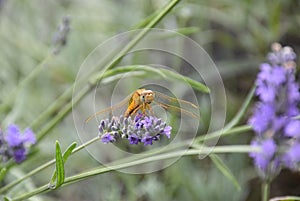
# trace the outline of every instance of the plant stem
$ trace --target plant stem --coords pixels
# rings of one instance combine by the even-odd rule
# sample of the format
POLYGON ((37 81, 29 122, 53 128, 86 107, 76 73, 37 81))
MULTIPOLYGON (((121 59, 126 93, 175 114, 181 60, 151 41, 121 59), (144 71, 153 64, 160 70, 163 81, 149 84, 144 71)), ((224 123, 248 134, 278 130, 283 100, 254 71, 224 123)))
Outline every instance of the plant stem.
MULTIPOLYGON (((149 23, 137 36, 130 41, 128 45, 125 46, 115 58, 113 58, 111 62, 107 64, 101 72, 104 72, 109 69, 115 66, 129 50, 135 46, 150 30, 149 29, 153 27, 181 0, 173 0, 165 6, 159 14, 155 17, 149 23)), ((82 89, 73 99, 72 101, 68 102, 56 116, 43 127, 42 127, 40 132, 37 135, 38 140, 40 140, 46 136, 65 116, 67 116, 72 109, 72 106, 74 106, 98 83, 90 83, 82 89)), ((56 109, 60 107, 60 104, 52 104, 39 118, 38 116, 39 121, 32 122, 32 125, 36 127, 43 124, 40 122, 47 117, 46 116, 53 113, 56 109)), ((71 99, 72 95, 70 92, 72 91, 72 87, 71 89, 66 91, 59 99, 59 103, 64 103, 64 99, 66 100, 71 99)), ((102 79, 105 75, 100 76, 98 81, 102 79)), ((3 191, 1 188, 0 192, 3 191)), ((22 180, 27 178, 27 177, 22 180)))
MULTIPOLYGON (((108 172, 115 170, 119 170, 122 169, 152 162, 157 161, 175 158, 177 157, 197 155, 201 154, 220 153, 245 153, 257 151, 258 150, 251 146, 243 145, 233 145, 231 146, 218 146, 213 148, 204 146, 200 149, 182 150, 169 153, 166 153, 154 156, 146 157, 139 160, 129 162, 110 166, 104 167, 101 166, 100 168, 81 173, 70 177, 65 178, 65 183, 62 185, 64 186, 72 183, 78 181, 100 174, 108 172)), ((54 189, 50 188, 48 184, 40 187, 32 191, 15 198, 11 201, 17 201, 26 199, 43 192, 47 192, 54 189)))
MULTIPOLYGON (((150 28, 153 28, 171 9, 181 0, 174 0, 165 6, 165 8, 143 29, 142 29, 140 33, 134 38, 120 51, 118 55, 111 60, 111 62, 106 65, 105 66, 100 72, 105 72, 109 69, 113 67, 122 59, 124 55, 138 43, 150 30, 150 28)), ((39 133, 38 136, 38 140, 40 140, 55 127, 58 123, 62 119, 72 110, 72 106, 74 106, 98 83, 90 83, 82 89, 75 97, 73 101, 74 102, 69 102, 57 115, 55 118, 45 125, 39 133)), ((105 75, 101 75, 98 80, 99 82, 104 76, 105 75)), ((35 124, 39 124, 39 122, 35 122, 35 124)), ((55 108, 54 106, 52 109, 55 108)))
MULTIPOLYGON (((142 158, 152 156, 159 153, 166 153, 176 149, 187 147, 188 147, 193 143, 193 144, 197 144, 205 140, 212 139, 225 136, 232 134, 243 133, 250 130, 251 128, 252 127, 245 125, 247 126, 242 126, 234 128, 225 132, 221 131, 217 131, 206 135, 207 136, 201 136, 197 137, 194 141, 194 143, 193 140, 186 140, 181 142, 168 145, 166 148, 159 148, 150 150, 146 152, 142 155, 134 155, 134 156, 118 160, 117 163, 113 162, 115 165, 125 163, 127 163, 131 161, 139 160, 142 158)), ((23 177, 16 180, 0 189, 0 193, 2 193, 10 189, 20 183, 24 180, 28 178, 54 164, 55 160, 53 159, 28 173, 23 177)), ((72 154, 76 153, 77 152, 98 140, 100 140, 98 136, 94 138, 79 146, 73 150, 72 154)))
MULTIPOLYGON (((0 194, 10 189, 20 183, 24 180, 45 169, 49 167, 54 164, 55 164, 55 159, 51 159, 53 160, 49 161, 46 163, 31 171, 25 175, 24 176, 24 177, 18 179, 12 182, 5 186, 0 189, 0 194)), ((73 154, 86 147, 94 142, 99 140, 99 136, 96 137, 79 146, 73 150, 72 154, 73 154)))
POLYGON ((261 193, 262 197, 262 201, 268 201, 269 195, 269 182, 268 181, 264 181, 262 184, 262 195, 261 193))
POLYGON ((53 55, 51 54, 50 54, 44 58, 29 74, 29 75, 24 78, 6 97, 6 98, 0 106, 0 112, 4 112, 5 110, 9 109, 10 105, 10 104, 14 102, 15 98, 20 90, 21 90, 39 74, 43 68, 46 63, 50 60, 51 60, 53 55))
POLYGON ((150 30, 152 28, 167 14, 168 14, 171 9, 182 0, 173 0, 164 7, 163 10, 154 17, 141 31, 137 36, 126 45, 114 59, 103 68, 102 72, 104 72, 110 68, 116 65, 122 59, 124 55, 138 43, 150 30))

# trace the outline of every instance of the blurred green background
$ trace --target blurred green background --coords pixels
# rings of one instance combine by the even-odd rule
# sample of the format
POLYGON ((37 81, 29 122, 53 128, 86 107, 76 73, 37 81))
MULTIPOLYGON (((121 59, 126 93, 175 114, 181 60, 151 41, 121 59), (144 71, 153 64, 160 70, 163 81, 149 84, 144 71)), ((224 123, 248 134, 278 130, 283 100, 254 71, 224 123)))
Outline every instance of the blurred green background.
MULTIPOLYGON (((147 17, 165 5, 169 1, 163 0, 97 0, 82 1, 78 0, 55 0, 51 1, 23 0, 0 0, 0 81, 1 85, 0 102, 4 101, 6 96, 53 50, 52 39, 64 16, 69 16, 71 28, 66 45, 60 52, 46 64, 38 76, 17 94, 10 109, 0 114, 3 128, 10 122, 16 122, 23 128, 27 127, 41 112, 67 89, 73 85, 80 66, 91 51, 99 44, 119 33, 131 30, 147 17)), ((271 44, 276 41, 292 47, 299 56, 300 50, 300 1, 260 0, 235 1, 229 0, 198 1, 187 0, 180 3, 155 27, 180 31, 200 44, 208 53, 216 64, 222 77, 226 89, 227 101, 227 120, 230 120, 237 111, 254 82, 260 63, 264 61, 271 44)), ((221 156, 239 181, 243 189, 239 190, 207 159, 200 160, 196 157, 185 157, 166 169, 154 173, 142 175, 132 175, 116 172, 99 175, 46 194, 35 197, 31 200, 137 200, 141 201, 156 200, 191 200, 212 201, 223 200, 250 201, 259 199, 260 185, 250 159, 246 154, 229 154, 221 156)), ((37 154, 19 166, 13 168, 6 181, 12 180, 54 157, 54 141, 58 139, 64 148, 74 141, 79 142, 71 113, 39 143, 37 154)), ((271 196, 284 195, 300 195, 300 174, 284 171, 274 182, 271 188, 271 196)), ((73 155, 71 161, 66 164, 67 175, 71 175, 99 165, 85 150, 73 155)), ((15 191, 30 189, 48 182, 53 171, 47 171, 35 176, 15 191)), ((248 144, 253 135, 249 133, 220 139, 219 144, 248 144)), ((203 107, 202 114, 208 114, 203 107)), ((204 119, 210 118, 204 115, 204 119)), ((248 121, 246 116, 244 122, 248 121)))

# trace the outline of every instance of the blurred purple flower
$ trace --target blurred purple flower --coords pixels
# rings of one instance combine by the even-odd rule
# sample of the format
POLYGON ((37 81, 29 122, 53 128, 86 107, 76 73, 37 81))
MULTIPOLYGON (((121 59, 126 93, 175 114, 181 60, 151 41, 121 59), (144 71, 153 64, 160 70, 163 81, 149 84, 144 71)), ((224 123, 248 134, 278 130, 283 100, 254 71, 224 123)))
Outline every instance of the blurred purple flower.
POLYGON ((26 159, 27 151, 24 147, 20 147, 20 148, 15 149, 13 153, 13 156, 16 162, 19 163, 25 160, 26 159))
POLYGON ((52 44, 54 47, 53 54, 57 55, 61 51, 64 46, 66 46, 69 33, 71 28, 70 27, 70 23, 71 21, 69 16, 64 16, 61 23, 58 27, 57 31, 54 35, 52 40, 52 44))
POLYGON ((266 131, 269 127, 273 118, 275 117, 275 108, 272 104, 268 104, 261 102, 259 103, 258 103, 256 108, 252 117, 250 118, 249 123, 252 127, 254 131, 260 134, 266 131))
POLYGON ((251 145, 255 147, 261 147, 261 152, 256 152, 250 153, 250 155, 254 160, 255 165, 262 171, 266 171, 267 167, 270 162, 276 151, 276 145, 273 139, 267 139, 267 140, 260 142, 253 140, 255 141, 252 141, 251 145))
POLYGON ((256 94, 259 98, 259 102, 257 104, 252 117, 249 119, 248 124, 251 125, 256 134, 256 135, 251 144, 253 146, 262 148, 260 152, 254 152, 249 155, 254 159, 254 163, 260 174, 265 180, 273 177, 279 172, 281 167, 285 166, 289 168, 299 166, 300 158, 300 120, 295 119, 300 113, 298 107, 300 100, 299 85, 295 80, 295 72, 296 65, 293 60, 296 58, 296 55, 290 47, 284 47, 282 48, 280 44, 276 43, 272 45, 272 52, 268 54, 269 63, 265 63, 261 64, 260 72, 257 77, 256 84, 257 85, 256 94))
POLYGON ((297 169, 299 165, 298 165, 300 161, 300 143, 298 142, 296 143, 294 143, 287 151, 283 158, 283 162, 284 162, 286 166, 293 170, 297 170, 297 169))
POLYGON ((35 134, 33 132, 30 128, 25 129, 23 133, 20 130, 18 126, 14 124, 10 124, 7 128, 6 133, 0 132, 0 154, 4 162, 12 158, 18 163, 19 163, 26 159, 27 154, 28 150, 28 146, 35 144, 36 142, 35 134))

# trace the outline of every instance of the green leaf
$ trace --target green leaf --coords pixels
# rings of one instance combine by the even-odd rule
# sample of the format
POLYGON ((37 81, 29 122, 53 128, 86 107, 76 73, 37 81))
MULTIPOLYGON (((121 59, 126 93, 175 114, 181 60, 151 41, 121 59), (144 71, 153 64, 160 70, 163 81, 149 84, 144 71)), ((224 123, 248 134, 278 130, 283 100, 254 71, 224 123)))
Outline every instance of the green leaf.
POLYGON ((67 149, 64 153, 63 156, 64 164, 66 162, 69 156, 70 156, 77 145, 76 141, 75 143, 74 141, 67 149))
POLYGON ((235 185, 238 190, 241 190, 241 187, 237 180, 231 171, 227 166, 221 159, 220 157, 215 154, 210 154, 209 156, 216 166, 224 175, 226 177, 235 185))
POLYGON ((143 65, 131 65, 129 66, 120 66, 113 69, 106 71, 103 75, 103 73, 96 74, 90 79, 90 83, 93 84, 104 78, 105 78, 118 74, 126 73, 134 71, 143 71, 155 73, 166 79, 169 79, 173 81, 173 79, 180 80, 184 81, 191 85, 191 87, 192 87, 197 90, 206 93, 210 93, 210 89, 208 87, 201 83, 188 77, 182 75, 176 72, 171 71, 167 69, 161 68, 155 68, 151 66, 143 65))
POLYGON ((64 183, 65 175, 64 164, 64 160, 59 143, 60 142, 56 141, 56 157, 55 155, 56 161, 56 169, 54 173, 50 182, 50 188, 54 188, 55 189, 59 187, 64 183))
POLYGON ((8 196, 3 196, 3 200, 6 201, 11 201, 11 198, 7 197, 8 196))
POLYGON ((0 173, 0 181, 2 181, 5 176, 7 172, 7 168, 1 168, 0 173))
MULTIPOLYGON (((74 141, 67 149, 64 153, 63 156, 63 163, 65 164, 68 158, 72 153, 72 152, 75 148, 77 145, 76 141, 75 143, 74 141)), ((54 183, 57 177, 57 173, 56 170, 55 170, 52 177, 51 182, 54 183)))

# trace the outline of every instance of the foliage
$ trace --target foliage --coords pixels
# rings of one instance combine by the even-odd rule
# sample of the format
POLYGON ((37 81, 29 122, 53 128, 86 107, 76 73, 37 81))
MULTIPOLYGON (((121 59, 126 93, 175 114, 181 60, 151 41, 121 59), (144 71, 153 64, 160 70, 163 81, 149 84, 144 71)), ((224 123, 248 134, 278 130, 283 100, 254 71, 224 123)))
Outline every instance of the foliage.
MULTIPOLYGON (((249 115, 248 108, 253 97, 255 75, 271 44, 276 41, 292 47, 299 56, 299 30, 300 18, 298 1, 261 1, 257 0, 239 1, 217 0, 208 2, 191 0, 185 1, 148 0, 144 1, 78 1, 34 1, 0 0, 0 64, 1 68, 0 113, 2 131, 15 121, 22 128, 30 127, 37 135, 37 143, 28 154, 28 159, 19 165, 10 160, 0 171, 1 184, 0 193, 13 200, 31 199, 40 200, 205 200, 246 200, 250 186, 250 180, 257 176, 247 153, 260 151, 248 145, 251 138, 250 126, 244 125, 249 115), (100 154, 108 145, 102 144, 97 133, 90 133, 95 137, 85 140, 78 136, 71 113, 72 109, 77 111, 84 120, 89 115, 92 92, 100 83, 101 93, 97 107, 104 108, 110 99, 109 95, 118 79, 125 75, 132 77, 132 83, 122 88, 127 95, 138 88, 134 82, 138 79, 150 79, 153 74, 174 83, 184 80, 193 87, 200 107, 201 117, 198 134, 193 142, 188 137, 188 131, 182 132, 180 140, 164 149, 157 145, 136 148, 135 152, 142 153, 115 161, 109 161, 105 164, 99 164, 85 151, 86 147, 98 147, 100 154), (108 58, 97 58, 99 63, 89 72, 80 72, 80 67, 88 56, 97 46, 118 33, 137 28, 154 28, 171 29, 191 38, 202 46, 215 62, 225 85, 227 98, 227 120, 224 129, 214 131, 205 135, 200 135, 209 129, 211 113, 208 92, 212 92, 194 72, 189 70, 188 65, 178 58, 168 57, 162 61, 163 65, 170 66, 181 74, 176 74, 165 69, 159 70, 148 65, 159 62, 156 54, 127 53, 134 47, 148 37, 149 29, 145 29, 128 39, 126 45, 122 43, 111 52, 112 56, 108 58), (153 162, 164 165, 166 169, 148 174, 123 174, 140 169, 131 169, 153 162), (213 152, 208 141, 221 138, 213 152), (199 159, 208 153, 214 153, 211 158, 199 159), (82 80, 76 80, 78 72, 82 73, 82 80), (169 166, 167 162, 172 159, 178 161, 169 166)), ((179 41, 176 47, 186 54, 192 54, 179 41)), ((175 115, 169 117, 174 131, 178 129, 175 115)), ((176 39, 176 35, 168 34, 161 36, 167 39, 176 39)), ((121 150, 129 149, 123 144, 116 144, 121 150)), ((108 45, 102 52, 110 52, 108 45)))

